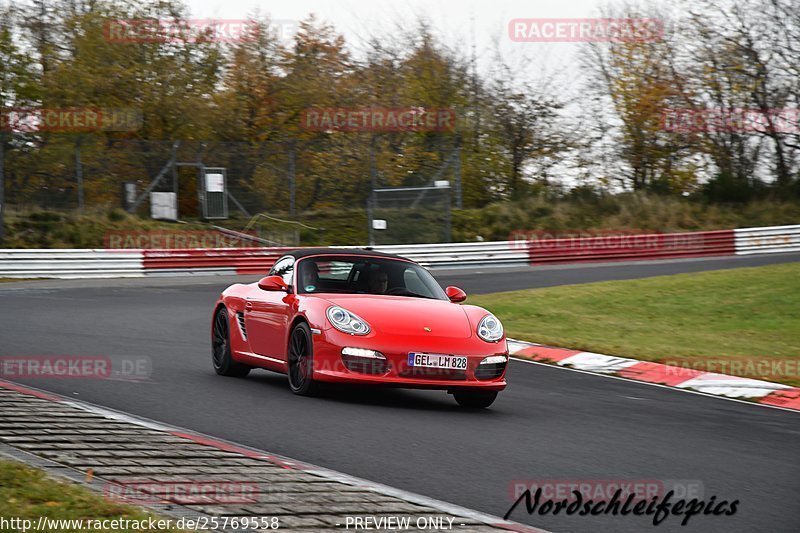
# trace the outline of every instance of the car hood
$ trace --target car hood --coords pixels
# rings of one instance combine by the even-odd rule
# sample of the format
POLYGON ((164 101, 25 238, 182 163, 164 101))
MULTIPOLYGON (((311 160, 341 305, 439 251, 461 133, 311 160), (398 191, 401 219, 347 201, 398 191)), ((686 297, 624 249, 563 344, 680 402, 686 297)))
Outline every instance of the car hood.
POLYGON ((398 296, 351 294, 326 294, 323 299, 358 315, 368 323, 374 332, 379 334, 402 335, 417 335, 428 334, 432 336, 462 339, 472 337, 472 329, 467 314, 461 306, 448 301, 398 296))

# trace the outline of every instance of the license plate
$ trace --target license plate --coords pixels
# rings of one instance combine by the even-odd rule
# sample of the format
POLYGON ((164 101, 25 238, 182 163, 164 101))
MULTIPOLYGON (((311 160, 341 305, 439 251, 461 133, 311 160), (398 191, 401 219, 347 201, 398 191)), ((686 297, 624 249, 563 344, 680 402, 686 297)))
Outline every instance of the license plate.
POLYGON ((463 356, 456 356, 441 354, 420 353, 412 352, 408 354, 408 364, 412 367, 420 367, 459 370, 466 370, 467 366, 467 357, 463 356))

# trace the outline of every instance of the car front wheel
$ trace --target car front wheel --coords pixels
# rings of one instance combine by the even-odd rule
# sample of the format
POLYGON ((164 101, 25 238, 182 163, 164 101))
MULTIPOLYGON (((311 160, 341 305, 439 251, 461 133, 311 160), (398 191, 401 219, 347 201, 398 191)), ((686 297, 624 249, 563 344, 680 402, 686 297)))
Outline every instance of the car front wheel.
POLYGON ((486 408, 493 404, 498 394, 498 391, 454 391, 453 395, 456 401, 461 407, 470 408, 486 408))
POLYGON ((235 377, 246 377, 249 373, 252 367, 238 363, 233 360, 231 353, 229 319, 227 311, 222 307, 215 316, 212 334, 212 361, 215 372, 220 375, 235 377))
POLYGON ((294 328, 290 337, 288 351, 288 378, 291 391, 296 394, 309 396, 313 395, 316 389, 316 385, 313 379, 313 346, 310 327, 304 322, 300 322, 294 328))

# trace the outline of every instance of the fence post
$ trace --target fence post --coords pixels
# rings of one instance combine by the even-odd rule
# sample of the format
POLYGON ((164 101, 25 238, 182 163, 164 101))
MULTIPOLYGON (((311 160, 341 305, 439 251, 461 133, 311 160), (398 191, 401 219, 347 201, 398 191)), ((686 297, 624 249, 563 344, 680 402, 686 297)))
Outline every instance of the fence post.
POLYGON ((294 140, 289 141, 289 156, 288 167, 289 189, 289 211, 290 215, 294 215, 296 210, 296 144, 294 140))
POLYGON ((4 202, 4 191, 5 185, 4 166, 5 144, 5 133, 0 131, 0 245, 2 245, 5 237, 4 224, 4 214, 6 208, 4 202))
POLYGON ((84 212, 84 196, 83 177, 81 155, 81 146, 83 138, 80 134, 75 141, 75 172, 77 185, 78 201, 78 209, 81 214, 84 212))
POLYGON ((366 204, 368 224, 368 242, 369 246, 374 246, 375 242, 374 236, 373 221, 373 216, 372 207, 375 193, 371 192, 367 200, 366 204))
POLYGON ((376 202, 376 196, 375 191, 377 184, 377 171, 375 157, 375 151, 376 137, 373 133, 371 137, 369 154, 370 180, 370 193, 367 200, 368 235, 368 242, 370 246, 374 246, 375 242, 373 224, 374 209, 376 202))
POLYGON ((460 135, 456 137, 455 160, 455 165, 454 169, 455 179, 456 201, 456 209, 463 209, 461 173, 461 139, 460 135))
MULTIPOLYGON (((448 190, 446 197, 447 196, 446 222, 446 229, 445 242, 448 243, 452 242, 451 216, 451 195, 448 190)), ((459 195, 460 198, 460 192, 459 195)))
POLYGON ((172 165, 176 164, 177 152, 178 148, 180 145, 180 141, 175 141, 172 146, 171 155, 169 160, 150 183, 145 190, 141 193, 128 210, 129 213, 134 213, 140 204, 147 198, 149 194, 161 180, 172 165))
POLYGON ((172 165, 171 169, 172 179, 172 187, 175 194, 176 215, 176 219, 180 219, 180 214, 179 189, 179 179, 177 171, 177 165, 172 165))

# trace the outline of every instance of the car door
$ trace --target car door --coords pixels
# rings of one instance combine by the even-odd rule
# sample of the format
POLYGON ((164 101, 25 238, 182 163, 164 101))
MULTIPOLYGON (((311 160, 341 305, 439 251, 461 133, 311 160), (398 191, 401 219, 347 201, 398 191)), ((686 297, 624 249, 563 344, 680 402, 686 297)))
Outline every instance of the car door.
MULTIPOLYGON (((255 354, 285 361, 286 357, 286 338, 289 321, 291 295, 281 291, 267 291, 256 289, 255 295, 248 298, 245 304, 245 321, 251 348, 255 354)), ((286 256, 277 261, 268 275, 280 275, 288 285, 292 286, 294 270, 294 257, 286 256)))

